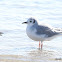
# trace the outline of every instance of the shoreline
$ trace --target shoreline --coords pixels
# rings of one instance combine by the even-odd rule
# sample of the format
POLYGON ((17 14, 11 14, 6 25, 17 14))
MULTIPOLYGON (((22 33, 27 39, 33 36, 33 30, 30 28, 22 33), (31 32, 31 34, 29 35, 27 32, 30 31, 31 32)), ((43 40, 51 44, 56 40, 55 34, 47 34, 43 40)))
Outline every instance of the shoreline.
POLYGON ((62 62, 62 58, 58 57, 56 56, 58 56, 57 53, 50 51, 44 51, 42 52, 38 50, 39 51, 32 51, 25 56, 23 55, 0 55, 0 62, 59 62, 57 61, 62 62))

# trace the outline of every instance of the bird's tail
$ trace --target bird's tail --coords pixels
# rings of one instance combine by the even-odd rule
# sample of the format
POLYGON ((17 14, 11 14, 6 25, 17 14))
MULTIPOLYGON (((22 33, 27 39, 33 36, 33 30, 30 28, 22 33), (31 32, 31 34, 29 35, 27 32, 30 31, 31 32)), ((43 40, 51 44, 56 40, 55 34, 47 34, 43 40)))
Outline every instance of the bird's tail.
POLYGON ((59 35, 62 36, 62 32, 58 32, 59 35))
POLYGON ((55 28, 55 31, 60 35, 62 35, 62 29, 60 28, 55 28))

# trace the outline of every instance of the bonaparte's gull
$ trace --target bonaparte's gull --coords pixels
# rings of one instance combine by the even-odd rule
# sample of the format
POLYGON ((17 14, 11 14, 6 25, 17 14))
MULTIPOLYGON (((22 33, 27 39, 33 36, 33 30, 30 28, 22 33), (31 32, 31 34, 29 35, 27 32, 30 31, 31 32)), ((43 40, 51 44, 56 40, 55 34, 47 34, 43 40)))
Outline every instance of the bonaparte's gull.
POLYGON ((56 28, 51 28, 48 26, 43 25, 39 25, 37 21, 33 18, 30 18, 26 21, 28 22, 23 22, 23 24, 26 23, 27 25, 26 32, 29 38, 30 38, 35 41, 39 41, 39 49, 41 46, 41 49, 43 44, 42 43, 44 41, 48 41, 60 35, 62 35, 62 31, 61 30, 57 28, 55 29, 56 28), (40 42, 41 41, 41 44, 40 42))

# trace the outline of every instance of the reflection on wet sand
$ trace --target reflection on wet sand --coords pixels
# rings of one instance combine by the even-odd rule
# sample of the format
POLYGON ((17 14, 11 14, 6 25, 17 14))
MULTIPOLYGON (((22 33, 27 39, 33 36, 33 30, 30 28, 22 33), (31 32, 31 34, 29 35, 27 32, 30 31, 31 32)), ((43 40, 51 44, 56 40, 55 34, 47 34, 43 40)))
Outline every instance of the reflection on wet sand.
POLYGON ((46 61, 44 62, 49 61, 51 61, 52 57, 53 59, 55 55, 53 51, 40 50, 36 50, 38 51, 32 51, 28 54, 31 54, 29 55, 32 60, 31 61, 33 60, 36 61, 34 60, 39 61, 46 61))
MULTIPOLYGON (((0 62, 59 62, 57 61, 62 62, 62 59, 58 60, 56 60, 56 58, 58 54, 59 53, 51 51, 41 50, 43 51, 39 50, 33 50, 35 51, 31 51, 25 55, 0 55, 0 62)), ((58 57, 57 59, 59 59, 58 57)))

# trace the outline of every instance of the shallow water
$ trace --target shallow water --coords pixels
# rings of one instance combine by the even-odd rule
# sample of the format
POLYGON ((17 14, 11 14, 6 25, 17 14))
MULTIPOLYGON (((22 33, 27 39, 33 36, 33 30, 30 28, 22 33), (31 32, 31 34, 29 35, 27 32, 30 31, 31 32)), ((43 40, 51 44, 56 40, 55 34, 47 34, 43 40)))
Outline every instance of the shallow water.
MULTIPOLYGON (((0 0, 0 31, 4 33, 1 37, 0 35, 0 55, 5 54, 21 55, 26 55, 26 53, 30 53, 29 52, 34 50, 38 50, 38 42, 36 42, 28 38, 26 34, 26 25, 22 25, 22 22, 26 21, 29 17, 34 17, 40 21, 41 23, 41 21, 48 24, 52 25, 54 27, 62 28, 62 0, 49 0, 51 1, 47 0, 42 0, 44 1, 38 0, 30 0, 32 1, 26 0, 27 1, 23 0, 24 1, 20 0, 9 0, 11 1, 7 0, 0 0)), ((60 37, 54 39, 54 40, 46 42, 46 40, 44 43, 43 50, 54 51, 56 51, 60 53, 61 55, 62 53, 62 36, 60 37)))

